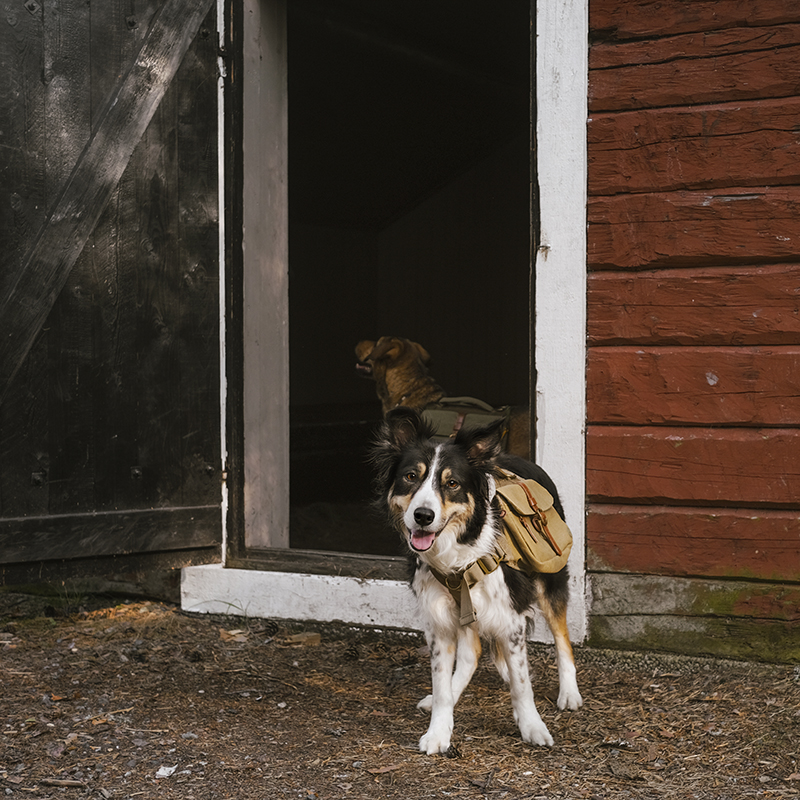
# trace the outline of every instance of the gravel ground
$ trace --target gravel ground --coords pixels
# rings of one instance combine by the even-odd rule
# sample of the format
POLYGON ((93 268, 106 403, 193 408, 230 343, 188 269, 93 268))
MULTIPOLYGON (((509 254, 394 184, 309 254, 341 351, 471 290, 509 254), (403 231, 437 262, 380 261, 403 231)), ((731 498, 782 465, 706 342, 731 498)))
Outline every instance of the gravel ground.
POLYGON ((530 646, 537 704, 557 743, 551 750, 524 745, 515 729, 507 690, 487 661, 483 661, 457 709, 452 757, 420 755, 415 745, 428 720, 414 705, 429 691, 429 663, 423 641, 415 635, 322 625, 294 626, 266 620, 188 615, 165 603, 97 597, 44 598, 6 592, 0 595, 0 669, 3 697, 0 709, 0 792, 11 798, 173 798, 207 800, 222 798, 425 798, 430 797, 539 799, 548 798, 689 798, 798 797, 800 789, 800 667, 770 665, 577 648, 576 658, 585 707, 576 713, 556 710, 557 678, 550 647, 530 646))

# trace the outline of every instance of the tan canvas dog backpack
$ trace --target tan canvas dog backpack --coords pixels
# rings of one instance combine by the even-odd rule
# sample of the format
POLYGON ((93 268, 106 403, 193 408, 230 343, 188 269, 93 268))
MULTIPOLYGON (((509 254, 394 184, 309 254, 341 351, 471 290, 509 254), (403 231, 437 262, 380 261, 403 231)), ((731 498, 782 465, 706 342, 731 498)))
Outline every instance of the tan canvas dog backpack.
POLYGON ((532 480, 526 480, 504 470, 500 470, 502 477, 497 479, 497 493, 506 534, 506 541, 501 540, 501 545, 506 551, 506 560, 511 566, 530 572, 554 573, 560 571, 566 564, 572 545, 572 533, 553 506, 553 497, 544 487, 532 480))

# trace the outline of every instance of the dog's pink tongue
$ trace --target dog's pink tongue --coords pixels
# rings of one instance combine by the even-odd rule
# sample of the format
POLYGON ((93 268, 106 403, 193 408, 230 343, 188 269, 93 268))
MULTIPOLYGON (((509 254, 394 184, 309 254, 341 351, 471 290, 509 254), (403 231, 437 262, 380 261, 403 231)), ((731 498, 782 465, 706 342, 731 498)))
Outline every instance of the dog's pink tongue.
POLYGON ((411 537, 411 546, 418 551, 426 551, 431 547, 435 539, 435 533, 430 533, 423 531, 413 531, 411 537))

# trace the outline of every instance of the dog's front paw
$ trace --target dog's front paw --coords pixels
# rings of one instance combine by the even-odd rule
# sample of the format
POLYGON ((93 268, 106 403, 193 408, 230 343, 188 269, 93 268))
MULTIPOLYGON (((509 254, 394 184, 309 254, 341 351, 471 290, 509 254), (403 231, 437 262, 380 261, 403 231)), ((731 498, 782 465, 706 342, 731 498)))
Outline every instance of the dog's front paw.
POLYGON ((417 704, 417 709, 429 712, 431 711, 433 702, 433 695, 429 694, 424 698, 417 704))
POLYGON ((554 741, 546 725, 540 719, 527 723, 521 723, 519 727, 524 742, 541 746, 553 747, 554 741))
POLYGON ((419 747, 420 751, 430 755, 441 753, 445 753, 450 749, 451 730, 434 730, 432 726, 421 738, 419 742, 419 747))
POLYGON ((571 687, 565 687, 560 690, 557 702, 557 706, 560 711, 566 709, 574 711, 579 709, 583 704, 583 699, 576 685, 571 687))

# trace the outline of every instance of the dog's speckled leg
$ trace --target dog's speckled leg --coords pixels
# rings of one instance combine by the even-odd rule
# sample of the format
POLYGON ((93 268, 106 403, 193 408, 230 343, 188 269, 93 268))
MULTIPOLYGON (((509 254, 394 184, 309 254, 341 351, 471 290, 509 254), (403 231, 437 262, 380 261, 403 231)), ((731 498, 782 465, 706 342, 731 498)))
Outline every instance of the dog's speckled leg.
MULTIPOLYGON (((462 627, 459 631, 456 658, 456 665, 452 681, 453 705, 457 704, 464 690, 469 683, 476 669, 482 650, 480 638, 473 627, 462 627)), ((433 695, 428 695, 416 705, 418 709, 430 712, 433 704, 433 695)))
POLYGON ((498 638, 498 646, 502 648, 509 673, 509 685, 515 721, 525 742, 544 746, 551 746, 555 743, 550 733, 540 716, 535 704, 528 666, 525 619, 520 619, 519 623, 507 638, 498 638))
POLYGON ((456 650, 455 641, 438 638, 431 638, 432 703, 430 724, 427 733, 420 738, 419 749, 428 754, 445 753, 449 749, 453 726, 453 711, 455 699, 453 692, 453 672, 456 650))

